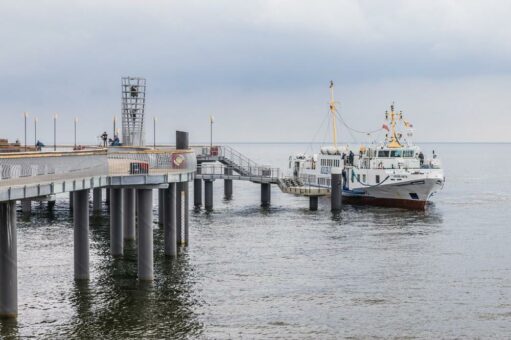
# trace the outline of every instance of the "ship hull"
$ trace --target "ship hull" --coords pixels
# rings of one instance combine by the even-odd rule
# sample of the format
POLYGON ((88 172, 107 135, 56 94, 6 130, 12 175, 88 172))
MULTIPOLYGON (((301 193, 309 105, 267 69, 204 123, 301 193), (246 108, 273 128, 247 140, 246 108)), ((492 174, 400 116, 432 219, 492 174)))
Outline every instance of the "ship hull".
POLYGON ((367 196, 349 196, 343 195, 342 200, 343 204, 365 205, 402 208, 412 210, 424 210, 429 201, 417 200, 401 199, 383 198, 367 196))

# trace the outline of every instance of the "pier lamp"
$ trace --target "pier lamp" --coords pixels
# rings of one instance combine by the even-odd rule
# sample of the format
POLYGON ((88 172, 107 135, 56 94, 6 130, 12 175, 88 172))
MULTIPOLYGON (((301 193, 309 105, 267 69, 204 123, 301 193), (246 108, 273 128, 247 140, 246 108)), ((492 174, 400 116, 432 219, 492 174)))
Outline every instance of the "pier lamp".
POLYGON ((158 119, 155 115, 153 118, 153 149, 156 149, 156 123, 158 119))
POLYGON ((38 118, 36 117, 34 117, 34 146, 38 147, 37 146, 37 128, 38 118))
POLYGON ((77 129, 78 117, 75 117, 74 122, 74 149, 76 149, 77 145, 77 129))
POLYGON ((213 128, 214 118, 211 114, 209 117, 210 125, 210 148, 212 148, 213 144, 213 128))
POLYGON ((54 151, 56 151, 56 127, 57 123, 58 113, 54 113, 53 115, 54 127, 54 151))
POLYGON ((29 115, 28 111, 23 113, 24 119, 24 143, 25 153, 27 150, 27 119, 29 115))
POLYGON ((115 139, 116 131, 117 131, 116 128, 116 117, 114 114, 113 119, 113 134, 112 139, 115 139))

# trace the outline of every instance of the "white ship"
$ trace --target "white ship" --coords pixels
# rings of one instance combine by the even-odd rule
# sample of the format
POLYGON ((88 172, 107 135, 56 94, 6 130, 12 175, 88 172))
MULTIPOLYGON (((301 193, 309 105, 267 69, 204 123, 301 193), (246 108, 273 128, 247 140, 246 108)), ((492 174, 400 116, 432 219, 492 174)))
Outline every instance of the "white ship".
POLYGON ((366 204, 407 208, 412 209, 424 209, 433 195, 442 189, 445 180, 440 160, 434 153, 430 159, 426 159, 420 148, 405 138, 398 130, 398 124, 402 123, 405 128, 410 128, 411 124, 404 120, 402 112, 396 113, 392 104, 390 112, 385 113, 388 124, 383 124, 382 128, 388 131, 385 141, 367 146, 362 145, 355 150, 347 146, 338 147, 336 139, 336 104, 333 98, 333 81, 330 85, 330 111, 332 115, 333 137, 333 145, 328 147, 322 147, 319 154, 310 155, 302 154, 294 155, 289 158, 289 168, 295 178, 307 186, 330 188, 332 170, 341 172, 343 180, 342 197, 344 203, 359 204, 366 204))

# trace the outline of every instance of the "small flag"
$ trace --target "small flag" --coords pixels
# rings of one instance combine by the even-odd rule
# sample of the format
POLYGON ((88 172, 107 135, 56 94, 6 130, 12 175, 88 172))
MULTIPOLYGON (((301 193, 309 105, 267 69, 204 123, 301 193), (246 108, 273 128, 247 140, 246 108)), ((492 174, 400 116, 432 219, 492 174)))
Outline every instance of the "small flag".
POLYGON ((384 129, 388 131, 389 131, 389 128, 387 124, 383 124, 382 127, 384 129))

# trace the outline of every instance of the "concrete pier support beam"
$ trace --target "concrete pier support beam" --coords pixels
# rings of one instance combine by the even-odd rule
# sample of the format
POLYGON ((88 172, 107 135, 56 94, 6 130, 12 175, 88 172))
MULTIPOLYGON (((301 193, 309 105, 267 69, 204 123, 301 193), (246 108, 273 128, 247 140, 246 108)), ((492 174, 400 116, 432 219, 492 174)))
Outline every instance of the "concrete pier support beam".
MULTIPOLYGON (((188 246, 189 240, 189 189, 188 182, 182 182, 177 187, 178 190, 176 200, 177 204, 176 207, 180 211, 176 214, 178 219, 177 224, 176 232, 177 230, 177 242, 181 244, 183 243, 183 236, 181 233, 181 227, 183 228, 184 234, 184 244, 188 246)), ((180 131, 176 131, 176 149, 184 150, 189 149, 189 137, 188 132, 180 131)))
POLYGON ((184 207, 183 211, 184 217, 184 242, 185 246, 189 246, 189 184, 190 183, 187 182, 183 183, 184 187, 184 207))
POLYGON ((73 210, 73 196, 74 196, 73 192, 69 192, 69 204, 70 210, 73 210))
POLYGON ((266 207, 270 205, 271 201, 271 184, 269 183, 261 183, 261 206, 266 207))
POLYGON ((56 204, 56 199, 54 198, 50 199, 48 201, 48 208, 50 211, 53 210, 56 204))
POLYGON ((16 317, 18 312, 17 303, 17 243, 16 220, 16 201, 0 202, 0 317, 16 317))
POLYGON ((331 211, 337 211, 341 210, 342 206, 342 169, 334 167, 331 170, 331 211))
POLYGON ((101 210, 102 196, 102 188, 94 188, 93 191, 93 211, 96 212, 101 210))
POLYGON ((110 244, 111 252, 114 257, 123 255, 123 226, 122 224, 123 210, 122 189, 116 188, 111 188, 110 191, 110 244))
POLYGON ((23 199, 25 200, 21 200, 21 204, 22 212, 25 214, 30 214, 31 212, 32 205, 32 201, 29 199, 23 199))
POLYGON ((202 203, 202 180, 200 179, 194 179, 194 207, 198 208, 201 207, 202 203))
POLYGON ((311 211, 317 211, 318 209, 318 196, 310 196, 309 199, 309 207, 311 211))
MULTIPOLYGON (((232 198, 233 190, 233 180, 231 179, 224 179, 224 195, 225 199, 229 200, 232 198)), ((232 175, 233 173, 232 169, 230 168, 224 168, 224 174, 227 175, 232 175)))
POLYGON ((74 275, 75 279, 80 280, 89 279, 89 240, 88 236, 89 232, 89 206, 88 202, 89 198, 89 190, 87 189, 73 192, 74 210, 73 216, 74 224, 74 275))
POLYGON ((211 180, 204 180, 205 194, 205 209, 208 210, 212 210, 213 208, 213 181, 211 180))
POLYGON ((152 226, 153 218, 152 207, 153 201, 152 199, 153 189, 137 189, 137 204, 138 226, 138 276, 139 280, 148 281, 153 280, 154 277, 153 272, 153 235, 152 226))
POLYGON ((164 238, 164 243, 165 255, 170 256, 177 256, 177 250, 176 227, 176 183, 170 183, 169 188, 165 190, 165 205, 164 209, 165 213, 164 238))
POLYGON ((136 236, 136 190, 132 188, 123 189, 123 232, 124 240, 135 240, 136 236))
POLYGON ((165 222, 165 190, 167 189, 158 189, 158 221, 159 225, 164 226, 165 222))

